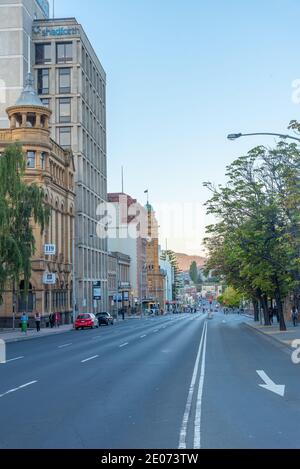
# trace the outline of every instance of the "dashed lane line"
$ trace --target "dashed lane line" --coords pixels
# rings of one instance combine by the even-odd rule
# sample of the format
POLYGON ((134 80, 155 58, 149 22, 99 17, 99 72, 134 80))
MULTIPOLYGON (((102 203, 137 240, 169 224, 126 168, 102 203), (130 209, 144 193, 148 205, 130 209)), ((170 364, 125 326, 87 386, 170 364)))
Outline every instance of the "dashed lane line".
POLYGON ((2 394, 0 394, 0 398, 18 391, 19 390, 23 389, 32 385, 38 382, 36 380, 24 384, 16 388, 10 390, 2 394))
POLYGON ((96 355, 92 357, 90 357, 81 361, 81 363, 85 363, 94 359, 98 358, 99 356, 100 355, 96 355))

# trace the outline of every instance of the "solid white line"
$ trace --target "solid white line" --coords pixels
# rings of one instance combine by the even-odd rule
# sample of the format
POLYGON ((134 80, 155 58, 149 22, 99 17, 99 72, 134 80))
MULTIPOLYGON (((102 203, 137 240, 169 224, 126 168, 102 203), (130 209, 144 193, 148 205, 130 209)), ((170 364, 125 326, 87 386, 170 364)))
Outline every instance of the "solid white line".
POLYGON ((59 349, 67 347, 73 344, 71 343, 67 344, 65 344, 57 347, 59 348, 59 349))
POLYGON ((206 328, 203 348, 201 368, 201 372, 200 377, 198 391, 196 406, 195 418, 194 425, 194 449, 201 449, 201 419, 202 401, 203 391, 205 372, 206 347, 207 341, 207 322, 206 324, 206 328))
POLYGON ((156 330, 152 331, 155 333, 159 331, 157 328, 156 330))
POLYGON ((16 388, 10 390, 1 395, 0 394, 0 398, 1 398, 7 395, 15 392, 31 385, 37 383, 37 381, 33 381, 28 383, 27 383, 16 388))
POLYGON ((205 322, 202 333, 198 351, 194 367, 192 378, 190 385, 187 401, 181 427, 180 434, 179 445, 178 449, 186 449, 186 445, 187 429, 191 408, 194 391, 199 365, 202 347, 203 342, 205 334, 206 325, 207 323, 205 322))
POLYGON ((125 343, 119 346, 120 348, 124 347, 128 345, 128 342, 125 343))
POLYGON ((7 360, 4 362, 2 362, 0 363, 4 364, 15 361, 19 360, 24 358, 24 356, 20 356, 22 357, 19 357, 7 360))
POLYGON ((144 335, 140 336, 140 338, 145 338, 146 336, 147 335, 144 335))
POLYGON ((95 355, 95 356, 87 358, 87 359, 81 361, 81 363, 84 363, 91 360, 95 359, 99 357, 99 355, 95 355))

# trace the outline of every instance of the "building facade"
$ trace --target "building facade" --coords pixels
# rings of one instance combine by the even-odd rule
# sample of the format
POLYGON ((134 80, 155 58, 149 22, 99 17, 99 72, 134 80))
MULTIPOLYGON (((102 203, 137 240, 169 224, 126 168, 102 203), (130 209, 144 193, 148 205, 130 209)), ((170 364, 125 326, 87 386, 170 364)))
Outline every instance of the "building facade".
POLYGON ((58 142, 64 149, 72 149, 75 161, 76 174, 75 267, 77 312, 92 311, 94 307, 92 290, 93 282, 101 281, 102 298, 97 305, 96 312, 106 311, 108 306, 107 277, 107 241, 105 237, 100 238, 96 236, 98 219, 96 214, 98 205, 107 201, 106 125, 106 75, 81 25, 73 17, 68 19, 38 20, 33 21, 32 39, 34 44, 34 73, 38 93, 44 105, 52 111, 50 126, 52 138, 58 142))
MULTIPOLYGON (((29 40, 32 35, 32 27, 34 19, 45 19, 49 17, 49 5, 48 0, 0 0, 0 128, 4 128, 8 126, 6 108, 14 104, 20 95, 24 84, 26 75, 31 65, 29 62, 29 40)), ((31 46, 31 57, 33 58, 32 44, 31 46)))
POLYGON ((130 281, 130 266, 131 260, 129 256, 125 254, 117 252, 108 253, 108 280, 109 302, 109 312, 117 318, 121 309, 124 309, 129 312, 132 308, 133 300, 130 281))
POLYGON ((148 202, 146 206, 148 225, 148 233, 146 249, 146 259, 147 279, 148 301, 148 307, 154 307, 158 309, 164 309, 165 305, 165 289, 164 285, 165 281, 165 272, 160 268, 158 230, 158 225, 153 208, 148 202))
MULTIPOLYGON (((25 88, 20 98, 15 105, 8 108, 7 113, 10 125, 8 129, 0 129, 0 154, 7 146, 18 142, 22 147, 26 161, 26 169, 24 181, 28 184, 35 183, 44 190, 46 203, 50 206, 50 221, 42 235, 38 226, 33 227, 36 244, 36 251, 32 261, 32 276, 30 282, 28 301, 19 298, 15 301, 12 287, 8 286, 4 296, 4 303, 0 307, 0 323, 5 327, 11 327, 13 323, 13 311, 16 307, 16 313, 20 313, 27 309, 28 315, 33 315, 38 311, 44 319, 52 312, 59 312, 63 323, 70 323, 72 318, 72 239, 74 231, 75 197, 75 188, 74 175, 75 167, 72 153, 58 145, 50 136, 49 123, 51 111, 44 107, 34 91, 32 77, 29 73, 25 88), (55 255, 51 256, 45 255, 44 246, 48 244, 54 244, 56 248, 55 255), (47 285, 46 279, 47 274, 54 274, 54 285, 47 285)), ((22 280, 18 288, 23 289, 22 280)))
POLYGON ((143 220, 147 220, 146 210, 136 200, 124 193, 109 193, 108 196, 109 207, 108 208, 114 221, 112 227, 109 227, 108 236, 109 249, 113 252, 121 252, 128 255, 131 259, 130 266, 130 282, 132 299, 131 304, 132 307, 137 307, 141 305, 141 302, 146 301, 147 295, 146 247, 147 243, 143 227, 143 220))

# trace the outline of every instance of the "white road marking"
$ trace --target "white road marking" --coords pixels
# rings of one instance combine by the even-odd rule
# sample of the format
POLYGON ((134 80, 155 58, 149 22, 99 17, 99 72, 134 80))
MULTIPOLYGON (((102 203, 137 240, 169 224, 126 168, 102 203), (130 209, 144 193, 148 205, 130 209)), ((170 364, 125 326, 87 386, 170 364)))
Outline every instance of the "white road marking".
POLYGON ((192 379, 190 385, 187 401, 181 427, 180 434, 179 445, 178 449, 186 449, 186 444, 187 430, 193 397, 196 380, 198 372, 199 364, 201 355, 203 340, 204 342, 205 331, 207 323, 204 323, 203 329, 200 342, 196 359, 193 372, 192 379))
POLYGON ((128 342, 125 343, 119 346, 120 348, 124 347, 128 345, 128 342))
POLYGON ((201 449, 201 414, 203 389, 205 373, 206 346, 207 342, 207 322, 206 324, 205 336, 204 340, 202 357, 201 370, 197 399, 194 426, 194 449, 201 449))
POLYGON ((59 349, 67 347, 73 344, 71 343, 67 344, 65 344, 57 347, 59 348, 59 349))
POLYGON ((99 357, 99 355, 95 355, 95 356, 87 358, 87 359, 81 361, 81 363, 84 363, 97 358, 99 357))
POLYGON ((148 335, 145 334, 145 335, 140 336, 140 338, 144 338, 148 335))
POLYGON ((19 357, 11 359, 1 362, 0 363, 3 364, 4 364, 15 361, 22 359, 24 359, 24 356, 20 356, 22 357, 19 357))
POLYGON ((259 384, 259 386, 270 391, 279 395, 282 397, 284 396, 285 392, 285 385, 276 385, 263 370, 256 370, 257 373, 265 383, 266 384, 259 384))
POLYGON ((13 393, 17 391, 25 388, 38 382, 36 381, 32 381, 28 383, 27 383, 16 388, 10 390, 0 395, 0 399, 1 398, 9 394, 13 393))
POLYGON ((157 329, 153 331, 154 333, 158 332, 158 329, 157 329))

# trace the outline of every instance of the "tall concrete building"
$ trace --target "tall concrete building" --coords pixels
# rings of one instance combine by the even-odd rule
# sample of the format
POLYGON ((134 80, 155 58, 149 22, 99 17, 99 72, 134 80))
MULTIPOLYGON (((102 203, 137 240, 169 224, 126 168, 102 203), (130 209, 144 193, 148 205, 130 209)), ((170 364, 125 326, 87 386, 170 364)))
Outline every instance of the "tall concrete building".
POLYGON ((50 124, 52 137, 64 149, 72 149, 75 159, 76 181, 75 254, 75 267, 77 310, 82 311, 98 312, 107 310, 107 238, 100 239, 96 236, 98 220, 96 214, 97 206, 107 200, 106 124, 106 74, 81 25, 73 18, 48 20, 34 20, 33 25, 32 38, 34 46, 34 73, 38 94, 42 101, 52 112, 50 124), (102 299, 95 304, 93 300, 93 282, 101 281, 102 299))
POLYGON ((8 123, 6 108, 16 102, 22 91, 26 75, 28 71, 29 43, 29 39, 32 34, 32 27, 34 19, 45 19, 49 17, 49 5, 48 0, 0 0, 0 128, 7 127, 8 123))

